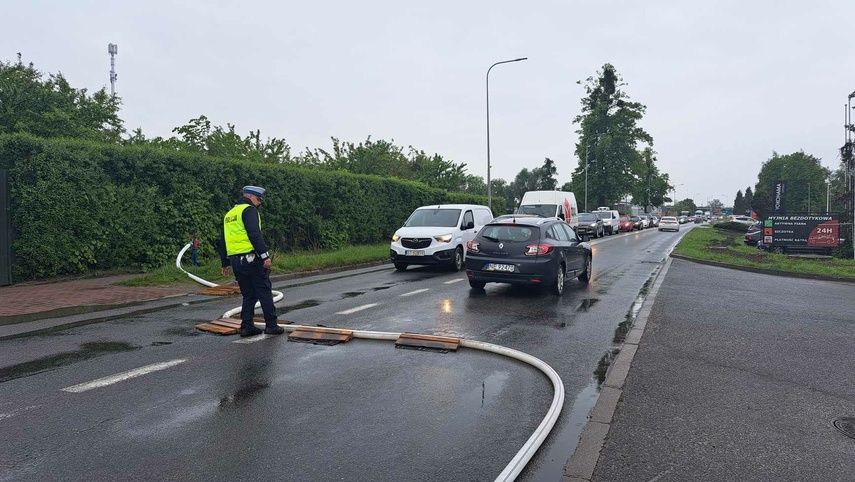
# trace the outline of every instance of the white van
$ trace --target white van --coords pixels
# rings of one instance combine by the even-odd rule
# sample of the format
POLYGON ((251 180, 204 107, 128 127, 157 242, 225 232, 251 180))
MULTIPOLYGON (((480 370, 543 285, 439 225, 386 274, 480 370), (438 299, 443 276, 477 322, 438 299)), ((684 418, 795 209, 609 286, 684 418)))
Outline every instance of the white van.
POLYGON ((480 229, 494 218, 488 206, 461 204, 448 204, 419 207, 413 212, 401 228, 396 231, 392 238, 390 249, 390 257, 396 269, 400 271, 406 270, 409 265, 434 265, 447 266, 456 271, 463 269, 467 242, 472 240, 480 229))
POLYGON ((545 217, 559 217, 575 228, 578 224, 577 216, 578 210, 576 199, 574 193, 561 191, 529 191, 524 194, 519 206, 518 213, 523 214, 536 214, 545 217))
POLYGON ((620 223, 620 214, 617 210, 613 210, 608 207, 599 207, 595 213, 603 222, 604 227, 604 231, 610 235, 619 233, 620 223))

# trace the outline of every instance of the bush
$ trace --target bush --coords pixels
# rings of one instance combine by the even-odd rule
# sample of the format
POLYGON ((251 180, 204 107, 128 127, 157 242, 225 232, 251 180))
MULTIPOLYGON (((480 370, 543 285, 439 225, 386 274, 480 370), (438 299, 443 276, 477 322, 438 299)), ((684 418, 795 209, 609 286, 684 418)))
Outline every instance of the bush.
POLYGON ((740 233, 747 233, 749 225, 748 224, 740 223, 729 221, 724 221, 713 224, 713 228, 725 231, 732 231, 740 233))
POLYGON ((19 134, 0 136, 0 168, 9 168, 12 199, 13 251, 13 275, 18 279, 31 279, 109 269, 150 269, 170 262, 195 231, 201 239, 200 256, 213 256, 224 213, 233 206, 244 185, 260 185, 267 189, 262 213, 262 230, 272 250, 339 248, 350 245, 373 244, 388 240, 416 207, 436 203, 464 203, 487 204, 482 196, 446 192, 420 183, 365 175, 314 170, 294 166, 253 163, 245 160, 225 160, 149 146, 121 146, 66 139, 43 139, 19 134))

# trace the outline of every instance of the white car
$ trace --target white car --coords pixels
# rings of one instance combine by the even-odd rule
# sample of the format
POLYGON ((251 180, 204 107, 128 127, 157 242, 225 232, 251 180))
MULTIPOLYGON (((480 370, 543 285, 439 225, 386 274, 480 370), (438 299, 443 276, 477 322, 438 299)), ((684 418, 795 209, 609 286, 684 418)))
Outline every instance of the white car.
POLYGON ((461 204, 421 206, 413 212, 404 224, 392 237, 390 248, 390 257, 396 269, 400 271, 406 270, 409 265, 445 265, 456 271, 463 269, 465 258, 465 247, 467 242, 472 240, 480 229, 494 218, 488 206, 461 204))
POLYGON ((679 231, 680 229, 680 224, 677 218, 671 216, 667 216, 661 218, 659 222, 658 231, 664 231, 668 230, 679 231))
POLYGON ((733 216, 731 220, 734 222, 744 224, 753 224, 756 220, 752 219, 751 217, 745 216, 733 216))

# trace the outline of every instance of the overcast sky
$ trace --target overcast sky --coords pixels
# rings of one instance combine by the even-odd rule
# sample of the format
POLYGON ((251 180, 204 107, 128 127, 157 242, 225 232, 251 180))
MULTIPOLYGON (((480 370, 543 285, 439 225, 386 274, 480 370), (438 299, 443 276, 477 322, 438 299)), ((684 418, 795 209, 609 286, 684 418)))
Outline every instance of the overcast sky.
POLYGON ((605 62, 613 64, 626 83, 625 93, 648 108, 640 125, 652 135, 660 170, 669 174, 680 199, 691 197, 701 204, 714 197, 731 204, 736 191, 755 184, 761 164, 775 151, 784 154, 802 150, 820 158, 824 167, 838 168, 847 95, 855 90, 855 2, 850 0, 650 1, 340 1, 150 1, 140 2, 0 0, 4 19, 0 39, 0 60, 15 61, 17 52, 43 72, 62 72, 74 86, 95 90, 109 85, 108 43, 118 44, 116 89, 124 103, 121 114, 129 131, 140 126, 147 136, 171 136, 171 129, 203 114, 216 125, 234 124, 241 135, 260 128, 263 136, 285 138, 295 155, 307 148, 331 148, 330 136, 357 143, 370 136, 434 153, 467 166, 470 173, 486 177, 486 71, 493 62, 520 57, 530 60, 495 67, 490 74, 491 176, 509 181, 523 168, 539 168, 546 156, 556 161, 560 182, 569 181, 576 164, 573 153, 583 88, 575 82, 594 75, 605 62))

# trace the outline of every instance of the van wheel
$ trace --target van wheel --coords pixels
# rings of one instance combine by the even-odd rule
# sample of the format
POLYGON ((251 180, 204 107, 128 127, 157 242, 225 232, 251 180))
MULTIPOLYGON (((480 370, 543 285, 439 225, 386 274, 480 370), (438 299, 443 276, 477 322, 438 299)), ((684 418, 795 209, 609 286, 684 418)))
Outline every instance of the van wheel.
POLYGON ((394 263, 394 266, 396 270, 400 271, 404 271, 407 269, 408 265, 404 263, 394 263))
POLYGON ((552 290, 553 294, 560 296, 563 294, 565 281, 565 273, 566 269, 564 264, 562 262, 558 268, 556 275, 556 283, 553 285, 552 290))
POLYGON ((481 281, 477 281, 470 279, 469 284, 472 289, 479 290, 483 290, 486 284, 486 282, 481 281))
POLYGON ((579 282, 588 283, 592 276, 592 257, 588 255, 586 262, 585 269, 582 274, 581 273, 578 277, 579 282))
POLYGON ((453 263, 451 266, 452 271, 458 272, 463 268, 464 262, 462 247, 458 246, 455 250, 453 261, 453 263))

